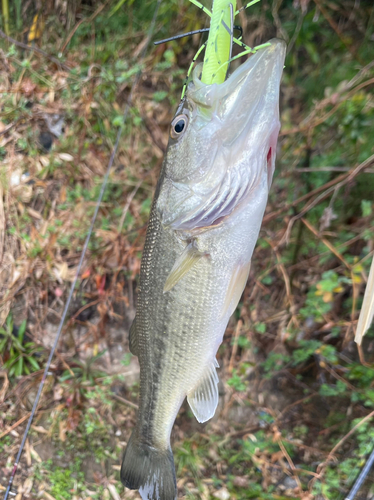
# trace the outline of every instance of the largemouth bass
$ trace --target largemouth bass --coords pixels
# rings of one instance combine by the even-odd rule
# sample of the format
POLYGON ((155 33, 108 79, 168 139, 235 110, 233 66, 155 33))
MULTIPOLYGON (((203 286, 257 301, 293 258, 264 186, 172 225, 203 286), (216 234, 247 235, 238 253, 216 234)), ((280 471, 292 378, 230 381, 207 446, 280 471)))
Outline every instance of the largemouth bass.
POLYGON ((130 331, 130 351, 140 359, 140 397, 137 423, 125 451, 121 471, 121 480, 126 487, 139 490, 143 500, 175 500, 177 493, 174 464, 170 443, 170 433, 177 414, 186 396, 193 413, 199 422, 204 422, 214 415, 218 401, 216 353, 221 342, 229 319, 236 307, 247 281, 252 254, 259 233, 274 169, 276 146, 279 130, 279 90, 285 55, 285 43, 279 40, 272 40, 269 46, 253 55, 221 84, 205 85, 199 79, 201 67, 196 67, 184 98, 171 124, 169 143, 153 201, 142 260, 136 317, 130 331))

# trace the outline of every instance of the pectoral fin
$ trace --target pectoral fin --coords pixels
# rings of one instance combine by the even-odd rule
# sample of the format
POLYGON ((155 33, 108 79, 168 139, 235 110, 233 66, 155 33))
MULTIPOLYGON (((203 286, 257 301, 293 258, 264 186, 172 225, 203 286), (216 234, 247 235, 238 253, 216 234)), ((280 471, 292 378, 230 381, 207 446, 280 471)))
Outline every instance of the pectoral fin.
POLYGON ((135 318, 130 328, 129 335, 129 347, 130 351, 134 356, 138 356, 138 342, 136 324, 136 318, 135 318))
POLYGON ((205 254, 200 252, 192 243, 189 243, 182 253, 177 259, 166 280, 163 291, 164 293, 170 291, 191 269, 205 254))
POLYGON ((218 389, 218 384, 219 380, 216 371, 216 367, 219 366, 215 359, 208 367, 198 385, 191 391, 187 395, 187 399, 191 409, 198 421, 202 423, 213 417, 217 407, 219 398, 218 389))
POLYGON ((229 311, 229 315, 231 316, 237 306, 244 289, 247 282, 250 269, 251 261, 243 265, 238 265, 235 269, 231 277, 221 315, 222 318, 229 311))

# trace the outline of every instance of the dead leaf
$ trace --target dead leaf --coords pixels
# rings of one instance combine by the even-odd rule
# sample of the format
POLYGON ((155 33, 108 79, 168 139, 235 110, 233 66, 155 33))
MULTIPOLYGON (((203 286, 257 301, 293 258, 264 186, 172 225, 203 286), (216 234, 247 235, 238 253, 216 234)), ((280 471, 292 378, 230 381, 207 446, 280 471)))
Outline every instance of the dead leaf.
POLYGON ((81 276, 81 279, 86 279, 90 276, 91 272, 90 269, 85 269, 87 270, 84 270, 81 276))
POLYGON ((33 430, 34 430, 39 433, 44 434, 48 434, 48 432, 44 427, 40 426, 33 426, 35 425, 32 426, 33 430))
POLYGON ((22 487, 22 493, 26 495, 27 497, 30 493, 33 485, 33 480, 31 477, 27 477, 22 487))
POLYGON ((24 95, 28 97, 32 95, 37 87, 37 85, 29 78, 24 78, 21 85, 21 90, 24 95))
POLYGON ((45 491, 43 491, 43 496, 48 500, 57 500, 54 497, 45 491))
POLYGON ((61 442, 65 442, 66 441, 67 423, 65 420, 60 420, 59 423, 59 438, 61 442))
POLYGON ((61 385, 57 384, 54 386, 53 393, 53 397, 54 401, 59 401, 62 399, 63 395, 63 389, 61 385))
POLYGON ((226 488, 224 487, 222 487, 222 488, 213 494, 213 497, 218 499, 221 500, 229 500, 230 498, 230 494, 226 488))
POLYGON ((40 213, 35 210, 31 208, 27 208, 27 211, 31 217, 35 218, 40 220, 43 219, 40 213))
POLYGON ((39 463, 42 463, 42 460, 38 453, 35 450, 31 444, 30 447, 30 451, 31 457, 39 463))
POLYGON ((2 403, 4 401, 9 385, 7 374, 5 371, 0 371, 0 378, 2 378, 4 380, 0 389, 0 403, 2 403))
POLYGON ((29 468, 32 464, 30 449, 30 444, 28 439, 26 439, 25 446, 25 452, 26 462, 29 468))
POLYGON ((107 487, 113 499, 114 500, 121 500, 121 499, 114 485, 109 483, 107 487))
POLYGON ((61 160, 68 162, 70 162, 74 160, 73 156, 68 153, 61 153, 58 155, 61 160))
POLYGON ((240 488, 245 488, 249 486, 249 481, 248 477, 242 476, 236 476, 235 478, 234 476, 233 483, 234 485, 240 488))
POLYGON ((323 214, 320 219, 320 225, 319 229, 320 231, 321 232, 330 227, 332 221, 337 218, 337 216, 333 211, 332 207, 326 207, 323 212, 323 214))

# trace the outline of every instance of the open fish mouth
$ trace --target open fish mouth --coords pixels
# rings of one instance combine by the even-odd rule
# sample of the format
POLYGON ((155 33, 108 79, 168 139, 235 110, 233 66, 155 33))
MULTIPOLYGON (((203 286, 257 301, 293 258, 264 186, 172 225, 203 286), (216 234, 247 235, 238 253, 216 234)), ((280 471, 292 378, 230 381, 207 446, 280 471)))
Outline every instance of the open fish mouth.
POLYGON ((200 111, 203 119, 209 117, 207 110, 219 120, 225 128, 222 138, 227 145, 240 134, 259 112, 262 117, 266 114, 270 115, 274 114, 274 107, 278 117, 279 84, 283 69, 286 47, 285 42, 278 39, 272 39, 268 46, 258 51, 232 73, 224 83, 208 85, 201 82, 199 76, 201 65, 197 66, 193 74, 193 84, 188 88, 187 97, 197 105, 204 108, 200 111))
POLYGON ((199 78, 201 67, 197 66, 193 74, 193 79, 188 87, 184 103, 177 113, 176 118, 183 115, 186 120, 186 129, 181 137, 169 144, 172 168, 169 169, 168 158, 165 162, 165 174, 162 192, 158 201, 158 210, 164 225, 169 225, 172 229, 187 231, 216 226, 235 210, 253 192, 265 174, 269 190, 274 170, 276 145, 280 127, 279 116, 279 89, 286 49, 285 42, 273 38, 268 46, 258 51, 232 73, 223 84, 203 84, 199 78), (183 161, 175 160, 182 157, 183 161))

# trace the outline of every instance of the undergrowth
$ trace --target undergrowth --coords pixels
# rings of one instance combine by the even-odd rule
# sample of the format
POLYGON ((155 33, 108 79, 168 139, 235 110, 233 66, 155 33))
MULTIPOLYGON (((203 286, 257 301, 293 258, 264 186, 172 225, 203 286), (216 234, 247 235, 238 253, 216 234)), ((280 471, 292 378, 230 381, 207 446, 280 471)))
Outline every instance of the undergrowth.
MULTIPOLYGON (((373 77, 373 7, 371 2, 264 2, 248 10, 244 36, 247 44, 256 45, 278 35, 289 42, 281 93, 281 130, 275 174, 263 226, 253 258, 249 282, 217 356, 223 383, 220 409, 215 419, 205 427, 197 426, 184 404, 172 435, 180 495, 187 499, 207 500, 291 498, 340 500, 344 498, 374 445, 374 328, 370 329, 359 353, 353 339, 374 246, 374 161, 361 165, 374 154, 372 132, 374 128, 373 77)), ((45 11, 35 45, 71 68, 69 72, 44 56, 0 40, 0 190, 1 265, 0 270, 0 485, 5 485, 25 422, 21 419, 30 411, 48 352, 80 254, 132 83, 141 63, 138 56, 153 14, 154 2, 76 2, 75 11, 45 11)), ((119 481, 119 460, 134 424, 138 384, 129 381, 136 364, 124 348, 117 374, 112 374, 114 350, 123 344, 124 323, 131 317, 143 243, 152 198, 167 141, 169 123, 179 99, 186 71, 200 43, 196 36, 153 47, 142 65, 143 77, 124 128, 121 141, 56 360, 52 364, 41 406, 15 484, 29 499, 43 491, 57 500, 87 498, 138 498, 136 492, 123 491, 119 481), (120 332, 121 342, 113 341, 109 328, 120 332)), ((186 1, 162 2, 156 28, 157 39, 206 26, 204 15, 186 1)), ((14 2, 10 28, 15 39, 28 38, 38 3, 24 13, 14 2)), ((373 496, 373 479, 371 475, 359 497, 366 500, 373 496)))

